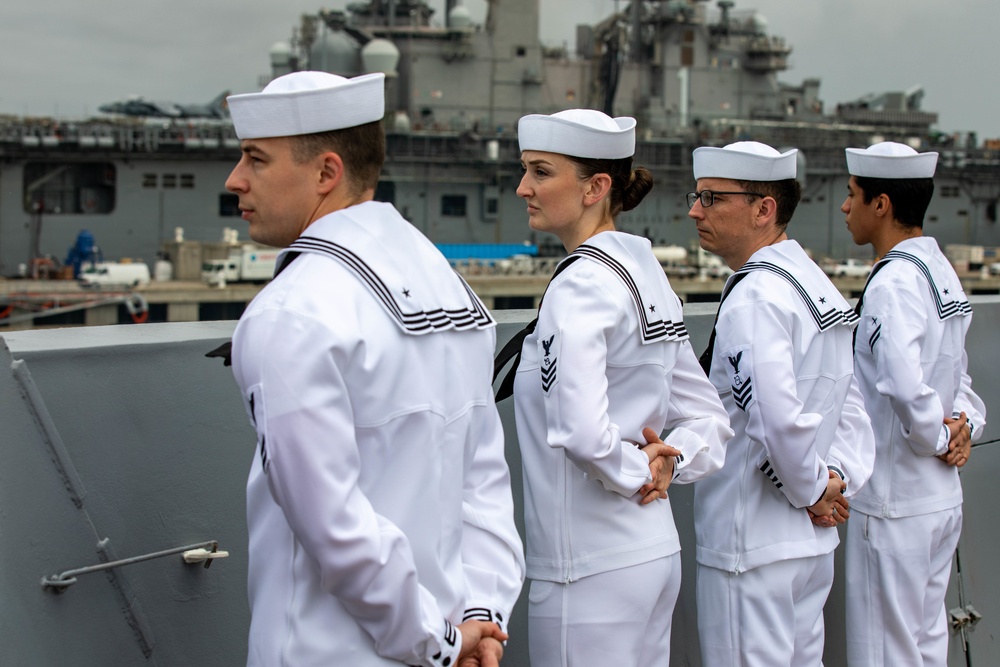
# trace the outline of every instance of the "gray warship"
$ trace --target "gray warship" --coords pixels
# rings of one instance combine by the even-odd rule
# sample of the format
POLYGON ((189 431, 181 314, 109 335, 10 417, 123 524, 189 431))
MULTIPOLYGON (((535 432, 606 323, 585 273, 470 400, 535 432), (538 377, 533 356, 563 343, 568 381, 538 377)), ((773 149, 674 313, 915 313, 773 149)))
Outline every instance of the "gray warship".
MULTIPOLYGON (((937 114, 923 110, 921 88, 870 94, 826 108, 816 77, 792 86, 777 79, 789 66, 790 43, 769 33, 766 19, 752 10, 736 10, 732 1, 676 0, 634 2, 595 25, 577 25, 575 49, 544 47, 539 38, 539 0, 490 1, 484 23, 475 24, 460 0, 447 0, 440 19, 425 0, 370 0, 302 16, 289 39, 270 48, 270 72, 260 82, 296 69, 320 69, 347 76, 373 71, 387 72, 387 160, 376 197, 392 203, 435 243, 528 243, 556 252, 555 238, 531 233, 515 190, 521 174, 515 124, 521 115, 583 106, 637 118, 640 134, 635 161, 652 169, 657 185, 641 207, 620 217, 620 227, 662 245, 690 246, 696 238, 682 195, 692 187, 690 156, 694 147, 750 139, 800 150, 804 197, 794 220, 794 235, 819 258, 864 257, 867 250, 853 247, 839 212, 847 179, 842 149, 887 138, 941 153, 936 194, 927 217, 927 231, 944 243, 999 246, 1000 146, 980 144, 973 135, 947 135, 936 131, 937 114)), ((150 263, 179 226, 191 240, 218 241, 223 227, 241 227, 236 197, 224 191, 224 182, 238 155, 238 140, 226 119, 108 117, 76 122, 8 117, 0 119, 0 274, 8 277, 41 258, 62 258, 81 229, 89 229, 107 258, 138 257, 150 263)))

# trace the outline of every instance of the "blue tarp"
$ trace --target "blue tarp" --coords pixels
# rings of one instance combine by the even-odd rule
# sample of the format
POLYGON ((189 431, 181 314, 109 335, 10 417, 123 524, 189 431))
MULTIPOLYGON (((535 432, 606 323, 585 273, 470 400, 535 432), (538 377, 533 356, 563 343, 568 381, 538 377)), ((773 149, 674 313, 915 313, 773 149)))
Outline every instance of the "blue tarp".
POLYGON ((524 255, 537 256, 538 250, 537 245, 527 244, 500 244, 482 243, 480 244, 435 244, 447 260, 452 261, 470 259, 505 259, 517 254, 524 255))

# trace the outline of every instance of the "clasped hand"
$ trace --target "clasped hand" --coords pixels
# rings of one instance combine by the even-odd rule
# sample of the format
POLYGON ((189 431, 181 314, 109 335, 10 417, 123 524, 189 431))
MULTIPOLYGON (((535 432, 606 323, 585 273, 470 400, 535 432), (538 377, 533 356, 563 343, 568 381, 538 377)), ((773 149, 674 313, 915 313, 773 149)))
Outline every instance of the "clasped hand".
POLYGON ((639 491, 641 497, 640 504, 648 504, 658 499, 666 498, 668 488, 673 478, 676 457, 681 454, 680 450, 664 443, 653 429, 647 427, 643 429, 643 435, 648 443, 639 449, 649 457, 649 463, 652 481, 643 486, 639 491))
POLYGON ((462 636, 462 645, 457 663, 458 667, 498 667, 503 654, 503 646, 502 642, 508 640, 508 635, 502 631, 496 623, 485 621, 469 620, 457 626, 462 636))
POLYGON ((948 452, 938 455, 939 459, 952 466, 962 467, 968 462, 971 451, 971 428, 968 424, 967 414, 963 411, 958 419, 945 418, 944 423, 949 430, 948 452))
POLYGON ((849 503, 842 493, 846 488, 846 484, 839 475, 831 470, 828 474, 828 481, 826 490, 820 500, 807 508, 807 513, 814 524, 821 527, 834 527, 839 524, 845 523, 849 517, 849 503))

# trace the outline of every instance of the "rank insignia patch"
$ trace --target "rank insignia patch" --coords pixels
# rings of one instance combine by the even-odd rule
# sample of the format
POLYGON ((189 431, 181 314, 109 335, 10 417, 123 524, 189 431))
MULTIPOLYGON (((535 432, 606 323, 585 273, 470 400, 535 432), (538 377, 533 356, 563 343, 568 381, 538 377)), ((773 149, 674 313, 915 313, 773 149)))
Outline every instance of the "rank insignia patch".
MULTIPOLYGON (((869 347, 873 355, 874 353, 874 348, 881 336, 882 323, 877 323, 879 324, 875 325, 869 338, 869 347)), ((876 318, 872 318, 874 324, 876 318)))
POLYGON ((252 423, 258 433, 259 446, 263 472, 267 475, 269 468, 269 461, 264 430, 266 426, 266 419, 260 419, 261 426, 258 426, 258 410, 262 413, 264 412, 263 397, 260 393, 260 385, 256 385, 251 388, 248 400, 250 415, 252 423), (260 394, 260 400, 257 399, 260 394))
POLYGON ((558 377, 559 337, 558 332, 553 332, 538 337, 538 350, 540 361, 541 382, 543 393, 548 394, 557 381, 558 377))
POLYGON ((753 388, 750 370, 749 349, 738 349, 726 354, 727 366, 732 388, 734 400, 739 408, 745 412, 753 400, 753 388))

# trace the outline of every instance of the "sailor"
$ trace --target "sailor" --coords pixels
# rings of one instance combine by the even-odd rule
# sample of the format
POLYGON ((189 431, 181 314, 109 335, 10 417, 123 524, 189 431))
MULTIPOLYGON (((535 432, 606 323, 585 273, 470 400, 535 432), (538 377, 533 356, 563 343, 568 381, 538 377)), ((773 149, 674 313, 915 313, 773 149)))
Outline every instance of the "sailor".
POLYGON ((507 622, 523 580, 522 546, 515 529, 508 468, 503 457, 503 435, 489 380, 496 328, 489 312, 438 251, 389 204, 372 201, 384 154, 382 73, 348 79, 321 72, 296 72, 275 79, 261 92, 227 98, 243 155, 225 185, 236 194, 253 240, 282 248, 275 277, 248 306, 233 335, 233 370, 258 439, 247 486, 251 620, 248 665, 454 666, 470 655, 474 664, 497 665, 507 622))
POLYGON ((669 662, 671 620, 681 578, 680 546, 666 490, 670 482, 693 482, 721 468, 725 442, 732 434, 721 402, 696 361, 682 318, 682 309, 646 239, 615 231, 615 216, 636 206, 652 188, 651 174, 644 168, 631 169, 636 125, 634 118, 611 118, 599 111, 581 109, 520 118, 518 129, 524 174, 516 193, 525 199, 531 229, 556 235, 570 254, 559 266, 544 295, 535 328, 524 338, 513 387, 524 476, 528 574, 532 581, 529 597, 529 650, 532 666, 665 665, 669 662), (666 429, 669 447, 656 437, 666 429))
POLYGON ((958 470, 968 462, 972 440, 980 436, 985 424, 985 404, 972 390, 964 344, 973 313, 956 273, 934 239, 923 235, 923 218, 932 197, 937 153, 920 153, 900 143, 883 142, 864 149, 845 149, 849 173, 848 194, 842 208, 854 243, 871 245, 878 257, 857 307, 860 317, 855 344, 855 368, 867 409, 875 425, 877 456, 872 478, 854 499, 855 517, 849 522, 846 555, 848 664, 854 666, 909 665, 946 666, 948 651, 948 624, 944 600, 962 523, 962 490, 958 470))
POLYGON ((868 480, 874 460, 874 437, 853 372, 852 330, 857 317, 844 298, 786 230, 802 193, 796 177, 796 149, 782 153, 759 142, 739 142, 722 147, 699 147, 692 156, 696 188, 687 198, 702 248, 718 255, 735 271, 725 285, 714 331, 702 360, 727 410, 736 436, 729 443, 723 470, 695 485, 695 521, 698 569, 697 588, 698 623, 703 662, 713 666, 809 667, 821 665, 824 642, 823 608, 833 581, 833 553, 839 541, 836 525, 847 518, 848 500, 868 480))

